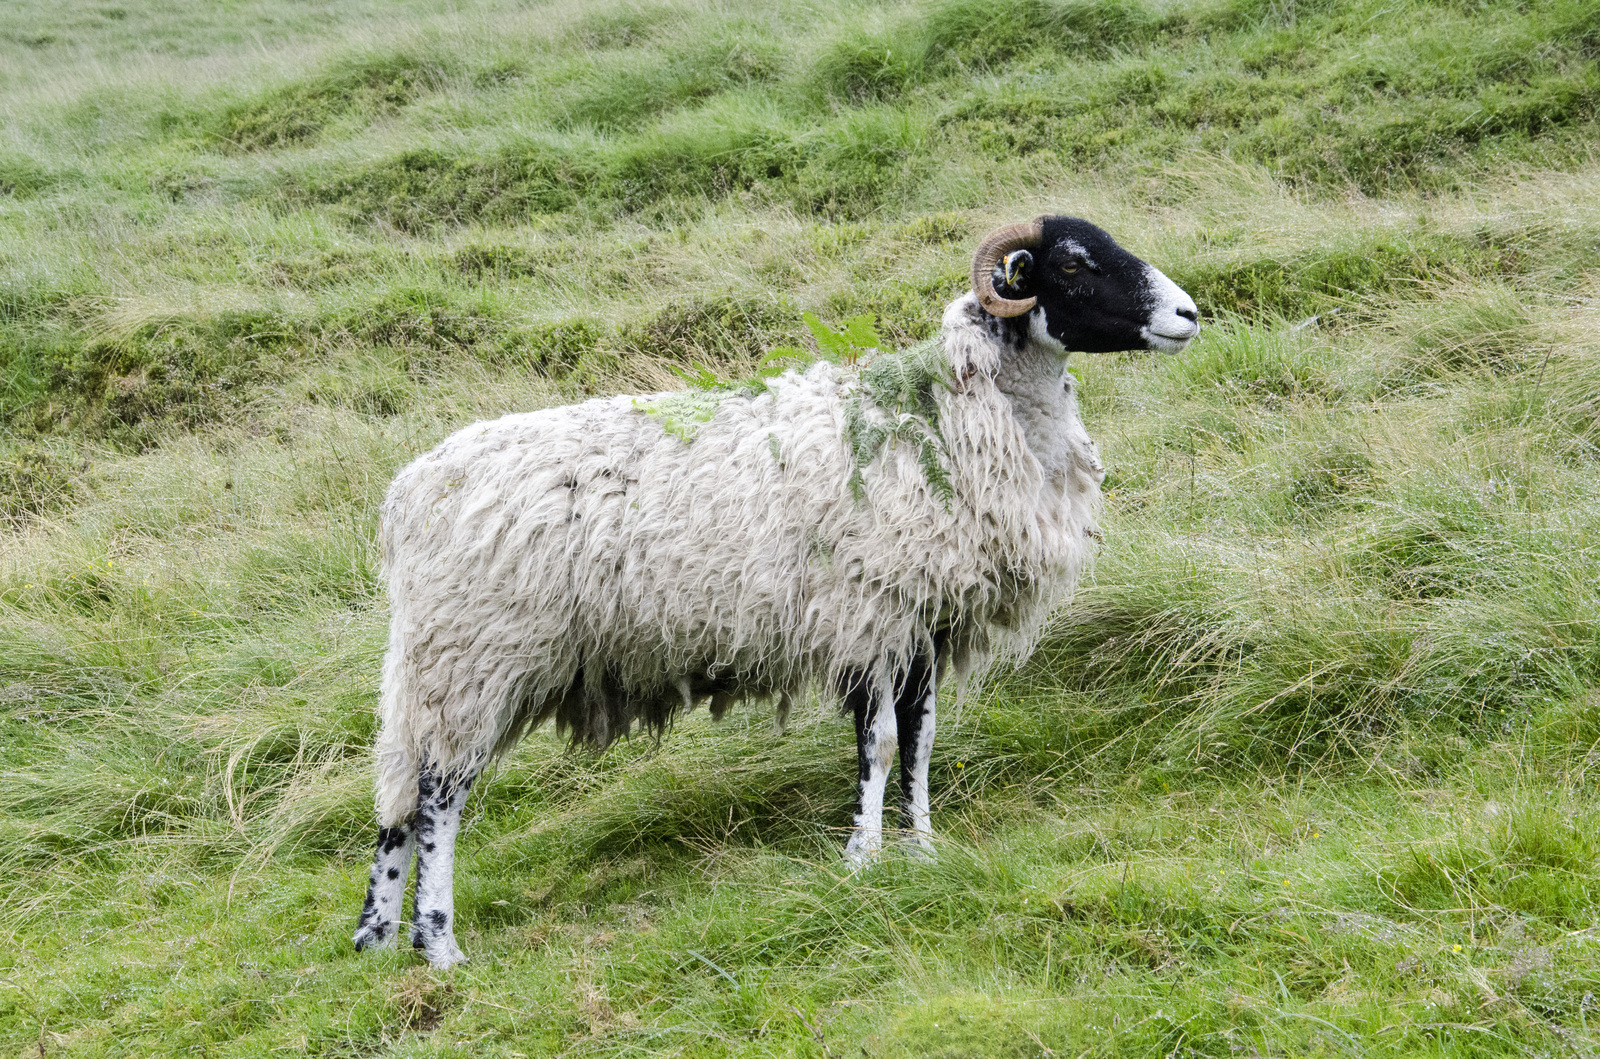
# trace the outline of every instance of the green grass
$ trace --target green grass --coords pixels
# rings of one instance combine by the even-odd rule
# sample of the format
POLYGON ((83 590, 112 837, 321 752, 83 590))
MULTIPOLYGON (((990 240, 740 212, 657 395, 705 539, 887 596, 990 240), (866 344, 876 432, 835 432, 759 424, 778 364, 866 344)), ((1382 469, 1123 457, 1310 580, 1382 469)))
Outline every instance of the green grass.
POLYGON ((599 5, 24 2, 0 10, 0 1042, 5 1055, 1187 1055, 1582 1055, 1600 1046, 1600 775, 1600 271, 1600 8, 1576 0, 1257 3, 1051 0, 599 5), (866 312, 896 345, 928 337, 987 227, 1050 209, 1092 217, 1195 294, 1208 327, 1186 354, 1079 357, 1085 417, 1109 464, 1104 540, 1094 573, 1028 665, 944 705, 932 774, 940 858, 844 870, 853 752, 847 723, 813 704, 779 737, 763 716, 687 717, 659 748, 639 739, 592 759, 535 734, 474 795, 457 888, 468 966, 434 976, 410 952, 359 957, 348 948, 371 840, 369 750, 386 611, 376 578, 375 507, 394 469, 470 420, 605 393, 679 388, 685 374, 746 378, 773 347, 812 343, 804 312, 835 325, 866 312))

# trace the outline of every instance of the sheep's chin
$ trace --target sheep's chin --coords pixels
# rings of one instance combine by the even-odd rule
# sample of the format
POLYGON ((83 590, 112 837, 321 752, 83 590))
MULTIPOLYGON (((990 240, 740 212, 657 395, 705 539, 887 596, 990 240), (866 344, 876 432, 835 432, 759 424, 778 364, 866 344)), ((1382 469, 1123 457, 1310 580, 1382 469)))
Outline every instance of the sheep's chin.
POLYGON ((1193 337, 1177 338, 1159 334, 1146 328, 1142 332, 1142 337, 1150 350, 1167 354, 1175 354, 1185 349, 1193 337))

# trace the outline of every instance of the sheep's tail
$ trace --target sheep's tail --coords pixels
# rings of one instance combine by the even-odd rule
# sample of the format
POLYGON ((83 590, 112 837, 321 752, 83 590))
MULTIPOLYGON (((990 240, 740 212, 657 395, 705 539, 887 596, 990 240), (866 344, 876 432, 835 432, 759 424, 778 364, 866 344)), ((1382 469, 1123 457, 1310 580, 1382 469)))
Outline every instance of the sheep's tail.
POLYGON ((393 745, 399 741, 385 738, 385 732, 380 732, 377 745, 376 811, 379 827, 393 827, 407 821, 417 807, 420 765, 404 747, 393 745))
POLYGON ((418 741, 412 729, 412 718, 402 703, 402 652, 392 638, 384 664, 380 689, 379 714, 380 726, 375 745, 376 784, 375 799, 379 827, 395 826, 410 818, 417 806, 419 776, 422 764, 416 752, 418 741))

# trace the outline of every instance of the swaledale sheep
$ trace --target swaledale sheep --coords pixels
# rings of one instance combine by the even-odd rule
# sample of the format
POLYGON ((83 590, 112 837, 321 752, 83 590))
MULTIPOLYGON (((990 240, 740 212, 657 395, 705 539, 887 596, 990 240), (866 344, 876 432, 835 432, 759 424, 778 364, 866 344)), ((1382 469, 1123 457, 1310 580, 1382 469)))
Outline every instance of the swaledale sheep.
POLYGON ((912 351, 873 358, 858 370, 824 361, 735 392, 610 398, 474 424, 400 471, 382 507, 381 538, 392 613, 376 745, 379 842, 355 946, 393 943, 413 853, 418 871, 410 941, 439 969, 464 960, 453 936, 452 854, 469 786, 491 760, 548 718, 576 742, 602 748, 637 724, 659 734, 677 713, 709 698, 714 716, 737 698, 776 698, 780 712, 806 687, 836 690, 856 722, 860 805, 845 853, 859 864, 881 849, 885 784, 897 746, 907 831, 926 848, 931 838, 927 782, 937 680, 1026 655, 1051 607, 1070 592, 1095 536, 1103 467, 1078 415, 1067 351, 1180 350, 1199 332, 1194 302, 1171 281, 1085 220, 1051 216, 991 232, 975 253, 970 292, 945 309, 941 338, 912 351))

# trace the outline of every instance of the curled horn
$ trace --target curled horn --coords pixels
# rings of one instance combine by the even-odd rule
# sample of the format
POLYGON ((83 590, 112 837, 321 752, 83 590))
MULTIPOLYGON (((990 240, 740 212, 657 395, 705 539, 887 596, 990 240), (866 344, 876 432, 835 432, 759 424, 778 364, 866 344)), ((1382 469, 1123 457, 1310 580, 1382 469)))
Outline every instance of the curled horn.
POLYGON ((1038 247, 1042 240, 1042 217, 1031 222, 1007 225, 996 229, 983 239, 975 253, 971 273, 972 285, 984 310, 997 317, 1016 317, 1034 309, 1037 299, 1032 297, 1020 300, 1005 299, 995 292, 992 280, 992 270, 1008 254, 1018 249, 1038 247))

